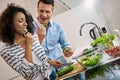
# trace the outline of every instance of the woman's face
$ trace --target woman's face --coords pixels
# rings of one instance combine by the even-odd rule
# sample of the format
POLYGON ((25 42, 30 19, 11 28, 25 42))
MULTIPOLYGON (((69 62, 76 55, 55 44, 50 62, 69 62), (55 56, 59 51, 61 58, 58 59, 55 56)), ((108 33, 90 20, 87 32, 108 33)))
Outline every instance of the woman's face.
POLYGON ((17 12, 14 17, 13 21, 14 27, 16 31, 16 34, 25 34, 25 29, 27 26, 26 19, 25 15, 21 12, 17 12))

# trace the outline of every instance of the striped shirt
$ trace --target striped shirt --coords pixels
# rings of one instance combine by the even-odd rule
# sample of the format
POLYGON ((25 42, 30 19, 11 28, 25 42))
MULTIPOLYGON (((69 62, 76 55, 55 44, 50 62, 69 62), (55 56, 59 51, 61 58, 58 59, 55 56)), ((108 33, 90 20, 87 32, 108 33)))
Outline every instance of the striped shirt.
POLYGON ((25 53, 25 49, 19 45, 14 44, 12 45, 5 44, 3 48, 1 50, 1 55, 2 57, 6 62, 8 64, 16 71, 22 75, 26 80, 33 80, 40 74, 44 77, 48 77, 49 75, 44 72, 49 69, 50 69, 50 64, 48 64, 46 54, 45 56, 45 52, 44 50, 41 46, 38 39, 37 35, 33 35, 34 37, 33 43, 32 46, 32 50, 37 56, 40 60, 42 64, 43 65, 36 65, 38 64, 28 62, 24 57, 25 53))

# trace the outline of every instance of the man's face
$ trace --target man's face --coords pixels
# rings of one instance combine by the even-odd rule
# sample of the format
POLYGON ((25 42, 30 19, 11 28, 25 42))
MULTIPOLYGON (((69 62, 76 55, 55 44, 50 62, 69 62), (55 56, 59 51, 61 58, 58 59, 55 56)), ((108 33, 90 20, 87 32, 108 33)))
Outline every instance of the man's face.
POLYGON ((40 2, 38 6, 38 11, 37 9, 38 15, 38 19, 41 24, 48 24, 53 14, 53 6, 49 4, 45 4, 41 2, 40 2))

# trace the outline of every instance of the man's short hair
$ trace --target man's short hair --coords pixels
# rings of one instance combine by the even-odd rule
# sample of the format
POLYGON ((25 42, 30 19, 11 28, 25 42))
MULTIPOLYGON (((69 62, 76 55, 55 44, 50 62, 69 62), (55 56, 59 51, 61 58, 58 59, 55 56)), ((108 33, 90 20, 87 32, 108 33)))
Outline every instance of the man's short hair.
POLYGON ((46 4, 51 4, 54 8, 54 0, 39 0, 37 6, 38 7, 40 2, 42 2, 46 4))

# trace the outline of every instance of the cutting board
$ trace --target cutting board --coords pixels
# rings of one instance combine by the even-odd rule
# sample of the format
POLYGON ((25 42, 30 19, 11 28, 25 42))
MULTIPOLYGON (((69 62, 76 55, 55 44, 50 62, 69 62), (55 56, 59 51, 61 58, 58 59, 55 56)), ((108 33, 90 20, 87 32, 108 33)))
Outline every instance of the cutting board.
POLYGON ((84 71, 84 67, 78 63, 77 63, 72 66, 74 66, 73 70, 68 73, 67 73, 64 75, 60 77, 57 77, 56 80, 61 80, 72 76, 78 74, 83 71, 84 71))

